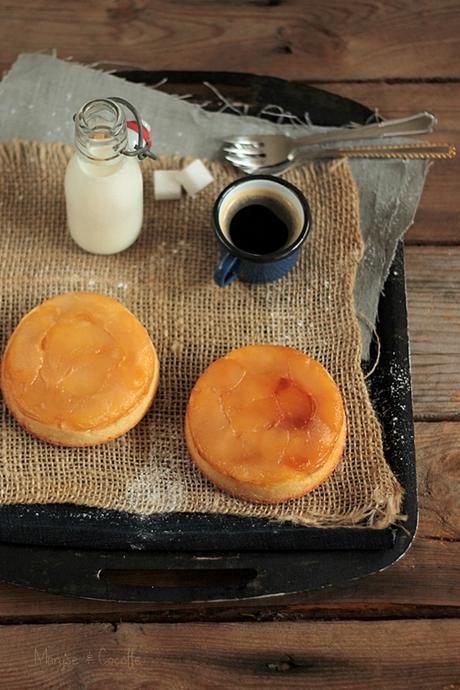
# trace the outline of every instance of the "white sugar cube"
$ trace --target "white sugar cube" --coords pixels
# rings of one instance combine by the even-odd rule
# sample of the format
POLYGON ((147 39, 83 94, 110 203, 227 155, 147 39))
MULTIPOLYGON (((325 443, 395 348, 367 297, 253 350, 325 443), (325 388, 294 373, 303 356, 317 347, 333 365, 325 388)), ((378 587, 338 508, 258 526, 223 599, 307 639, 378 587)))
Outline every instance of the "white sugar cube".
POLYGON ((182 185, 188 194, 195 195, 215 180, 201 160, 196 159, 182 170, 180 174, 180 180, 182 185))
POLYGON ((154 178, 154 198, 157 200, 176 200, 181 198, 181 191, 180 172, 173 170, 155 170, 153 174, 154 178))

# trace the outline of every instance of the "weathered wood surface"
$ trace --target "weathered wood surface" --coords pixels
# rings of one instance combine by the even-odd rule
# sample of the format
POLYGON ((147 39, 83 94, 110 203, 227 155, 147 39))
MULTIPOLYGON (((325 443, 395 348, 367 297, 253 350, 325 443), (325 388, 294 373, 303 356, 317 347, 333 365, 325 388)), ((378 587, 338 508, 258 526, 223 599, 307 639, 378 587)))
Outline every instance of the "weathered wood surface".
POLYGON ((231 3, 223 3, 216 0, 191 0, 187 2, 164 0, 107 0, 83 4, 78 0, 67 0, 63 3, 40 0, 25 0, 19 3, 0 2, 0 68, 6 69, 21 52, 56 50, 59 56, 86 63, 154 69, 209 69, 261 73, 293 79, 320 80, 362 80, 391 78, 446 77, 459 76, 458 58, 460 54, 459 9, 457 0, 396 0, 390 4, 374 0, 306 2, 302 0, 241 0, 231 3))
MULTIPOLYGON (((415 427, 416 433, 417 473, 418 481, 420 516, 420 523, 418 535, 419 541, 425 538, 443 540, 460 541, 460 422, 424 423, 418 422, 415 427)), ((458 593, 460 605, 460 589, 458 593)))
POLYGON ((425 620, 421 621, 373 621, 270 623, 256 625, 249 623, 215 625, 207 623, 188 624, 54 625, 3 626, 0 630, 0 645, 3 655, 0 689, 42 690, 72 690, 108 688, 112 690, 171 690, 182 690, 200 688, 244 689, 283 688, 343 690, 351 687, 363 690, 454 690, 459 687, 460 675, 458 652, 460 641, 460 627, 455 620, 425 620))
POLYGON ((460 420, 460 246, 445 247, 408 247, 406 254, 410 333, 415 412, 416 419, 443 419, 460 420))

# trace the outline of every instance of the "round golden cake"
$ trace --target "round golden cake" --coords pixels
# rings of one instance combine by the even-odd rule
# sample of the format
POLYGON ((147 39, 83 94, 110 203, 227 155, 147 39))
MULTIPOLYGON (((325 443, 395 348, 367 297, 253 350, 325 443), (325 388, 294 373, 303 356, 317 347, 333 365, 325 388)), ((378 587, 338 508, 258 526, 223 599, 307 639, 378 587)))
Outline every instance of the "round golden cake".
POLYGON ((219 487, 228 493, 246 500, 265 503, 277 503, 304 495, 327 479, 341 459, 346 437, 346 420, 343 402, 339 389, 324 367, 317 361, 292 348, 274 345, 254 345, 235 350, 212 363, 196 382, 189 399, 185 421, 185 435, 191 457, 204 474, 219 487))
POLYGON ((10 338, 3 357, 1 369, 1 386, 6 405, 20 424, 32 434, 51 443, 68 446, 88 446, 107 442, 122 435, 138 423, 150 407, 158 385, 159 365, 155 348, 146 330, 136 317, 117 301, 105 295, 83 292, 61 294, 44 302, 24 316, 10 338))

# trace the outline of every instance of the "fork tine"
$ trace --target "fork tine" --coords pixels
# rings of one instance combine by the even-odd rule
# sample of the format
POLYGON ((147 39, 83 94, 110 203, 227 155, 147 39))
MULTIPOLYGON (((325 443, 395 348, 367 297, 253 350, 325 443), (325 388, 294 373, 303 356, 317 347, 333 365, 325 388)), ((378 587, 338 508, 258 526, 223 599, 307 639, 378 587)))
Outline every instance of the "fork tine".
POLYGON ((225 156, 225 159, 238 167, 239 167, 248 163, 245 157, 241 157, 232 155, 227 153, 225 156))
POLYGON ((240 146, 238 145, 245 146, 254 147, 258 148, 264 145, 263 141, 259 141, 251 139, 246 137, 239 136, 237 137, 223 139, 224 143, 227 143, 233 145, 240 146))
POLYGON ((224 146, 223 149, 226 153, 230 153, 232 155, 244 157, 246 157, 246 153, 242 150, 234 147, 232 146, 224 146))
POLYGON ((260 147, 256 145, 236 144, 227 144, 225 141, 225 144, 235 149, 236 150, 246 153, 254 152, 258 152, 262 150, 260 147))
POLYGON ((230 146, 228 147, 224 147, 223 150, 228 153, 237 157, 255 159, 262 161, 265 159, 265 154, 261 153, 245 151, 240 149, 236 149, 230 146))
POLYGON ((244 173, 247 175, 250 175, 258 171, 258 168, 250 167, 241 167, 240 165, 239 169, 244 173))
POLYGON ((242 170, 247 173, 252 172, 260 166, 250 164, 244 159, 239 157, 235 157, 231 155, 226 155, 225 157, 227 161, 234 165, 236 167, 242 170))
POLYGON ((234 152, 238 155, 263 155, 263 150, 256 148, 258 147, 254 147, 236 146, 231 144, 227 145, 224 144, 222 148, 225 150, 229 150, 234 152))
POLYGON ((240 138, 238 137, 227 137, 229 138, 224 138, 223 141, 224 144, 231 144, 235 145, 239 143, 240 142, 240 138))

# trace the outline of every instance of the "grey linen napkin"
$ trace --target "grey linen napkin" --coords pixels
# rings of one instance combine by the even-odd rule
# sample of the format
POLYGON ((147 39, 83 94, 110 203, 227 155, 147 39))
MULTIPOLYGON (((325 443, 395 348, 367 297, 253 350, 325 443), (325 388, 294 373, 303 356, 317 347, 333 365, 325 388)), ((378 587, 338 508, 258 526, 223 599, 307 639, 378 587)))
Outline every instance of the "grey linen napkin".
MULTIPOLYGON (((280 132, 298 135, 325 129, 310 125, 276 124, 253 116, 206 112, 199 106, 149 87, 130 83, 104 72, 41 54, 26 54, 19 57, 0 84, 0 139, 18 138, 48 142, 73 143, 73 115, 87 99, 106 96, 120 96, 132 102, 152 128, 156 153, 187 155, 213 159, 221 157, 220 151, 223 137, 231 134, 268 133, 280 132)), ((358 272, 355 289, 355 305, 362 327, 363 344, 362 357, 368 359, 372 330, 376 319, 379 296, 390 267, 398 241, 412 223, 421 195, 428 167, 426 161, 389 161, 353 160, 351 166, 360 194, 361 227, 365 248, 358 272)))

